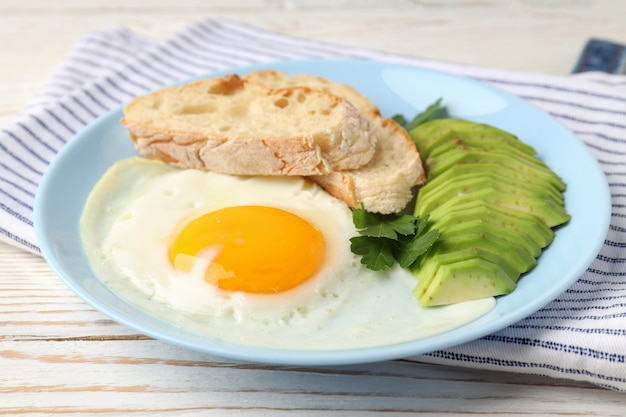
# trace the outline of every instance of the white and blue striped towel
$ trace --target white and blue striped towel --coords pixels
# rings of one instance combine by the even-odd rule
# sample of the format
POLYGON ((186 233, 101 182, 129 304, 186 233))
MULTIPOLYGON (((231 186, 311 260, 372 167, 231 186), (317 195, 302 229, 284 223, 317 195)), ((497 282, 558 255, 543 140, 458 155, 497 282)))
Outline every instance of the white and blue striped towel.
POLYGON ((77 45, 59 69, 16 119, 0 133, 0 238, 35 253, 39 253, 33 232, 32 209, 38 182, 50 161, 61 147, 87 124, 103 113, 138 94, 187 77, 235 66, 283 60, 322 58, 353 58, 379 60, 414 65, 468 76, 520 96, 548 112, 574 132, 581 139, 600 162, 607 176, 613 196, 613 211, 610 229, 603 248, 595 261, 573 286, 556 300, 528 318, 494 334, 461 346, 413 358, 422 361, 583 380, 615 390, 626 391, 626 224, 626 77, 593 72, 567 76, 549 76, 459 65, 362 49, 349 48, 276 34, 237 23, 207 19, 184 29, 161 42, 146 40, 124 28, 89 34, 77 45))

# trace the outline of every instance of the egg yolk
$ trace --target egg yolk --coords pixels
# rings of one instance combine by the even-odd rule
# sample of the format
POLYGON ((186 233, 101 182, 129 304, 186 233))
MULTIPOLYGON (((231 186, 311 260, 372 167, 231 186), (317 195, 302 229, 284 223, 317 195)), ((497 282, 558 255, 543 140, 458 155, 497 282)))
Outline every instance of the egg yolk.
POLYGON ((237 206, 229 207, 205 214, 188 222, 174 237, 168 248, 169 259, 176 269, 189 273, 199 258, 208 260, 205 275, 206 280, 225 290, 264 294, 285 291, 298 285, 312 277, 319 268, 324 257, 325 245, 323 235, 308 222, 296 215, 280 209, 263 206, 237 206))

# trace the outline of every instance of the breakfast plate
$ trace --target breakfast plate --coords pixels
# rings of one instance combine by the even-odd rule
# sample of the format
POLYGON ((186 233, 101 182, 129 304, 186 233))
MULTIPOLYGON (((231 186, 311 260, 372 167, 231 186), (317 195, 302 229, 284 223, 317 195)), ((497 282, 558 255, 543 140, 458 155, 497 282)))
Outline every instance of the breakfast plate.
POLYGON ((65 146, 50 165, 41 182, 35 203, 35 230, 42 253, 49 264, 69 288, 86 302, 110 318, 142 334, 192 349, 238 360, 289 365, 336 365, 380 361, 422 354, 468 342, 497 331, 528 316, 559 296, 581 276, 600 250, 609 226, 611 207, 608 185, 600 167, 581 141, 549 115, 519 98, 473 80, 427 69, 381 62, 320 60, 284 62, 232 69, 211 74, 215 76, 236 72, 241 74, 258 68, 272 68, 292 74, 303 73, 314 74, 351 85, 378 105, 384 116, 403 114, 408 119, 441 97, 451 116, 490 124, 509 131, 536 149, 539 157, 567 183, 564 202, 572 220, 557 229, 555 239, 539 259, 536 267, 520 279, 517 289, 513 293, 498 298, 495 307, 485 315, 467 324, 440 334, 395 344, 353 349, 321 349, 317 350, 269 348, 230 342, 185 330, 161 320, 128 303, 102 283, 93 273, 81 243, 79 220, 89 193, 108 168, 121 159, 137 155, 125 129, 120 123, 122 108, 116 108, 90 124, 65 146))

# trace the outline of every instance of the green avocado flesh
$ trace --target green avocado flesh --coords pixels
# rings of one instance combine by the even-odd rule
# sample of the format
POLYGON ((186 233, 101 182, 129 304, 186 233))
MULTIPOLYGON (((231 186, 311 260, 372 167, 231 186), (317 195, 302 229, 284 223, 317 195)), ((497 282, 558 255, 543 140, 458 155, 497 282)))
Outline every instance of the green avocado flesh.
POLYGON ((567 184, 544 163, 535 157, 535 150, 510 133, 491 126, 458 119, 437 119, 420 125, 410 132, 425 163, 429 182, 418 191, 414 215, 420 217, 429 216, 430 227, 440 231, 440 239, 412 267, 412 271, 419 278, 414 293, 422 306, 436 306, 511 293, 522 275, 533 268, 542 252, 554 239, 554 228, 569 221, 570 217, 566 210, 563 193, 567 184))
POLYGON ((475 136, 485 133, 495 133, 504 136, 514 136, 507 132, 489 125, 476 123, 461 119, 455 119, 449 118, 447 119, 438 119, 430 121, 419 126, 410 132, 410 134, 414 141, 420 144, 420 151, 424 150, 441 137, 447 134, 454 132, 462 134, 470 134, 475 136))
POLYGON ((423 187, 425 192, 432 188, 437 188, 447 182, 459 179, 466 180, 483 176, 495 177, 512 185, 519 188, 522 184, 538 193, 544 194, 558 203, 562 202, 562 193, 557 186, 549 181, 542 180, 542 178, 535 178, 530 182, 527 174, 492 163, 474 163, 472 164, 457 164, 435 176, 430 176, 427 184, 423 187))
POLYGON ((419 212, 422 217, 426 214, 431 212, 440 206, 450 207, 468 199, 479 198, 494 205, 514 209, 537 216, 549 226, 554 227, 570 219, 561 201, 555 200, 550 194, 531 189, 530 187, 516 186, 500 178, 486 174, 484 176, 464 178, 460 177, 430 191, 418 194, 422 200, 419 204, 419 212))
POLYGON ((501 149, 485 151, 473 148, 471 149, 458 152, 451 152, 434 159, 430 158, 426 160, 426 166, 429 177, 435 177, 445 171, 456 165, 464 165, 481 163, 486 164, 494 164, 503 168, 505 172, 515 171, 519 174, 523 174, 528 180, 537 181, 546 181, 552 184, 560 191, 565 191, 565 185, 561 178, 555 175, 547 166, 536 159, 528 155, 521 157, 519 155, 513 155, 505 150, 501 149))
POLYGON ((433 142, 425 150, 425 156, 430 157, 434 157, 451 149, 456 148, 460 150, 471 147, 477 148, 485 150, 494 149, 501 147, 511 148, 523 153, 533 156, 536 152, 533 148, 520 141, 515 136, 505 136, 497 132, 482 132, 471 137, 462 136, 456 131, 451 132, 441 136, 433 142))

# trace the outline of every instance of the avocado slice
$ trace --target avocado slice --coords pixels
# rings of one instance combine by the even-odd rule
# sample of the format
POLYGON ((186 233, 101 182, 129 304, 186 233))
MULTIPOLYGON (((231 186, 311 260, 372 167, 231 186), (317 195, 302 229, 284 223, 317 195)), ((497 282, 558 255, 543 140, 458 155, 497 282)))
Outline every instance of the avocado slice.
POLYGON ((437 226, 455 222, 462 222, 479 219, 510 230, 516 233, 525 235, 541 248, 547 247, 552 241, 554 237, 554 231, 549 227, 535 215, 507 209, 506 207, 497 207, 480 201, 472 200, 466 204, 457 206, 452 209, 441 213, 434 211, 430 213, 430 218, 437 226))
POLYGON ((469 194, 463 194, 454 196, 438 205, 431 207, 427 207, 419 203, 416 206, 415 216, 423 216, 438 207, 443 211, 452 209, 456 206, 464 203, 473 199, 480 199, 488 204, 500 207, 504 207, 512 210, 535 215, 540 219, 549 227, 554 227, 567 222, 571 218, 563 206, 558 211, 553 210, 551 206, 546 204, 541 198, 528 198, 524 196, 518 197, 505 194, 493 188, 485 188, 469 194))
POLYGON ((445 250, 447 248, 454 251, 457 247, 486 243, 498 246, 508 253, 502 255, 507 257, 510 253, 517 256, 532 268, 536 262, 535 257, 539 255, 541 248, 534 244, 534 241, 525 235, 521 235, 514 232, 509 229, 499 227, 483 219, 475 219, 470 221, 449 223, 447 224, 433 223, 433 226, 439 228, 441 235, 439 247, 443 246, 445 250))
POLYGON ((540 198, 544 199, 546 205, 554 206, 554 210, 562 210, 564 205, 562 195, 555 190, 551 189, 550 185, 545 185, 540 182, 524 182, 500 176, 493 172, 471 172, 470 174, 460 175, 448 178, 443 181, 438 177, 424 186, 418 193, 418 203, 427 206, 431 203, 444 202, 449 198, 460 193, 466 194, 474 192, 484 188, 492 188, 511 196, 527 196, 531 198, 540 198))
POLYGON ((503 237, 499 235, 468 233, 462 236, 454 236, 452 230, 447 230, 443 232, 451 237, 446 239, 442 239, 438 242, 437 246, 432 248, 432 255, 436 255, 438 259, 436 263, 442 263, 440 257, 444 258, 453 254, 478 257, 482 257, 500 265, 507 273, 512 280, 516 281, 522 273, 529 271, 536 265, 536 256, 537 250, 527 242, 522 243, 527 247, 511 249, 511 240, 507 237, 503 237))
POLYGON ((492 155, 494 154, 499 156, 503 155, 525 163, 529 166, 536 166, 540 169, 552 172, 544 162, 534 156, 521 151, 507 144, 500 144, 502 145, 489 149, 485 149, 476 146, 472 147, 460 147, 446 153, 442 153, 436 158, 432 158, 440 161, 444 161, 448 158, 453 158, 457 155, 461 155, 468 154, 477 157, 484 155, 492 155))
POLYGON ((435 140, 440 136, 451 132, 455 129, 445 123, 440 123, 444 120, 453 123, 459 119, 437 119, 423 123, 409 132, 409 135, 416 144, 421 155, 431 141, 435 140))
POLYGON ((427 289, 421 295, 417 294, 421 306, 434 306, 450 304, 475 299, 507 294, 514 290, 517 285, 506 274, 499 265, 479 258, 472 258, 462 261, 439 266, 427 289))
POLYGON ((421 154, 431 144, 442 136, 453 132, 460 133, 469 133, 478 134, 492 132, 500 133, 504 136, 514 136, 510 133, 490 125, 472 122, 462 119, 449 118, 447 119, 435 119, 422 124, 409 132, 410 136, 417 145, 421 154))
POLYGON ((509 134, 504 135, 498 130, 494 131, 485 131, 480 133, 453 131, 447 134, 442 135, 423 149, 424 156, 435 158, 443 153, 457 150, 461 151, 470 148, 475 148, 487 151, 503 147, 512 148, 529 156, 533 156, 537 153, 534 148, 522 142, 514 136, 509 134))
POLYGON ((440 265, 448 265, 476 258, 492 263, 500 267, 502 271, 511 281, 515 282, 520 275, 520 273, 515 266, 510 264, 507 260, 492 252, 488 249, 476 247, 472 247, 461 250, 443 253, 437 253, 436 262, 427 263, 423 268, 415 268, 414 273, 419 277, 418 283, 414 289, 414 293, 418 298, 422 298, 439 269, 440 265))
POLYGON ((471 177, 473 178, 485 175, 495 176, 518 188, 524 188, 533 190, 539 194, 543 193, 554 202, 563 205, 563 194, 556 188, 552 182, 543 180, 543 178, 537 178, 537 181, 528 181, 528 176, 516 171, 503 166, 491 163, 477 163, 473 164, 458 164, 441 173, 428 181, 419 191, 423 194, 431 192, 431 190, 445 186, 447 182, 456 180, 460 178, 467 179, 471 177))
POLYGON ((412 271, 419 278, 418 283, 414 290, 414 294, 420 298, 424 295, 442 265, 447 265, 471 259, 478 259, 497 265, 500 271, 512 282, 516 282, 523 273, 528 271, 536 265, 536 258, 532 255, 537 252, 533 243, 512 233, 506 233, 498 232, 496 227, 487 224, 482 228, 468 222, 461 225, 458 229, 441 227, 440 229, 444 238, 437 241, 429 253, 428 259, 423 258, 414 265, 412 271), (522 243, 515 244, 511 241, 519 239, 522 243))
MULTIPOLYGON (((475 132, 493 131, 491 130, 499 128, 482 123, 470 122, 470 120, 450 118, 448 119, 435 119, 421 124, 409 132, 409 136, 416 142, 424 148, 436 140, 442 135, 455 131, 465 131, 469 130, 475 132)), ((508 135, 511 134, 503 130, 502 132, 508 135)))
POLYGON ((511 155, 506 152, 495 150, 488 152, 483 152, 474 150, 470 150, 466 152, 453 152, 436 159, 429 159, 426 161, 429 180, 433 179, 438 175, 455 165, 474 164, 480 163, 487 164, 495 164, 510 170, 516 171, 521 174, 526 175, 529 181, 545 181, 551 183, 558 191, 564 191, 566 186, 562 179, 546 166, 538 163, 536 158, 528 157, 528 159, 521 159, 511 155))
POLYGON ((484 175, 476 175, 464 177, 461 176, 447 182, 442 186, 424 191, 418 191, 417 204, 421 207, 422 212, 428 213, 444 203, 451 198, 464 195, 469 195, 485 189, 491 189, 502 193, 502 199, 521 201, 525 205, 529 208, 543 211, 545 216, 555 216, 557 215, 566 216, 566 214, 562 200, 558 200, 549 193, 547 193, 540 187, 535 187, 536 189, 526 186, 518 186, 495 175, 486 174, 484 175), (552 211, 555 213, 549 213, 546 211, 552 211), (533 204, 532 208, 529 203, 533 204))

